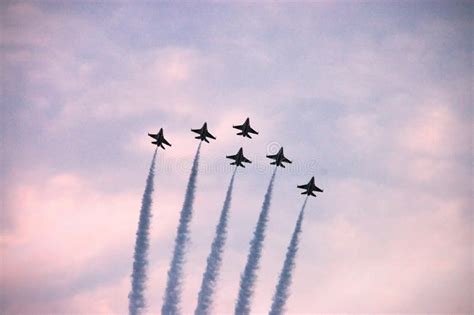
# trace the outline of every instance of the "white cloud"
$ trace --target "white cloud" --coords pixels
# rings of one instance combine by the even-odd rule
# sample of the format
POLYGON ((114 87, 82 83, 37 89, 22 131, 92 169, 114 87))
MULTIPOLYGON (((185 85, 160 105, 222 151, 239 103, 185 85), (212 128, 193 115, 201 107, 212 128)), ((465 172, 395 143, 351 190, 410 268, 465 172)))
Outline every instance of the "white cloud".
POLYGON ((7 5, 9 19, 2 42, 9 47, 4 57, 12 80, 23 74, 21 83, 8 84, 11 100, 21 99, 26 104, 10 104, 15 116, 11 126, 21 129, 9 150, 16 153, 8 189, 7 212, 14 216, 14 228, 2 234, 2 254, 6 257, 2 284, 10 297, 19 297, 23 289, 31 299, 30 305, 10 304, 11 310, 24 313, 64 311, 125 313, 129 279, 120 268, 130 261, 144 174, 152 149, 145 134, 163 128, 173 147, 161 153, 156 181, 156 197, 149 288, 150 312, 158 310, 190 163, 197 144, 188 131, 206 121, 219 140, 203 147, 199 190, 193 227, 193 240, 186 268, 185 311, 191 311, 229 173, 223 156, 242 146, 254 163, 238 174, 228 244, 216 311, 225 312, 232 310, 246 251, 269 174, 260 168, 269 143, 283 144, 295 167, 279 171, 255 308, 258 313, 267 309, 300 200, 293 187, 314 174, 325 192, 310 204, 289 307, 289 312, 470 312, 468 279, 472 277, 471 238, 469 165, 472 123, 468 89, 471 78, 457 68, 469 61, 458 46, 451 46, 463 24, 452 20, 443 23, 434 16, 409 28, 392 27, 403 17, 379 12, 372 19, 356 10, 350 14, 328 4, 302 7, 254 6, 238 11, 179 11, 180 20, 144 6, 132 6, 137 16, 130 16, 127 10, 112 11, 109 18, 95 12, 54 9, 34 4, 7 5), (248 117, 260 134, 251 141, 236 138, 232 125, 248 117), (33 279, 51 289, 49 300, 30 283, 33 279), (118 269, 110 273, 89 267, 96 261, 118 269), (147 15, 154 17, 146 36, 136 31, 148 28, 147 15), (369 19, 378 29, 366 29, 365 19, 369 19), (192 21, 201 14, 205 14, 196 27, 192 21), (454 54, 445 54, 446 44, 454 54), (30 268, 32 259, 40 267, 30 268))

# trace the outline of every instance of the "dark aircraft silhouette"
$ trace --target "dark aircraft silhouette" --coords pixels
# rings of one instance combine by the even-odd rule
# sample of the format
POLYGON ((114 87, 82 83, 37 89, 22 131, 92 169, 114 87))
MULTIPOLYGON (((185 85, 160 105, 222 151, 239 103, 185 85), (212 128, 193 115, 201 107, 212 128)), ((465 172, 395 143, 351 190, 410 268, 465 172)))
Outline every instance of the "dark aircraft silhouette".
POLYGON ((309 195, 316 197, 316 194, 314 194, 314 191, 321 192, 323 192, 323 190, 317 187, 314 183, 314 175, 306 185, 299 185, 296 187, 302 189, 306 190, 301 193, 301 194, 311 196, 309 195))
POLYGON ((217 139, 208 131, 207 127, 207 123, 205 122, 202 127, 201 129, 191 129, 191 131, 196 133, 199 135, 195 137, 195 139, 199 139, 202 141, 206 141, 208 144, 209 142, 207 138, 208 137, 212 139, 217 139))
POLYGON ((284 156, 283 147, 280 149, 277 154, 273 155, 267 155, 266 157, 274 160, 276 160, 270 163, 272 165, 280 166, 284 168, 285 168, 285 165, 282 163, 292 163, 292 161, 291 161, 284 156))
POLYGON ((240 166, 244 168, 245 168, 245 165, 243 165, 243 161, 245 163, 251 163, 251 161, 246 158, 243 154, 243 150, 241 147, 238 152, 234 155, 226 156, 226 158, 232 159, 235 161, 230 163, 232 165, 240 166))
POLYGON ((258 132, 251 128, 249 120, 249 118, 248 117, 242 125, 233 126, 233 128, 234 128, 242 131, 236 134, 238 135, 242 135, 244 137, 253 138, 248 134, 250 133, 254 134, 258 134, 258 132))
POLYGON ((148 135, 154 139, 156 140, 151 142, 153 144, 155 144, 163 149, 165 149, 166 148, 162 145, 164 144, 170 146, 172 145, 164 138, 163 132, 163 128, 160 128, 159 132, 156 134, 152 134, 148 133, 148 135))

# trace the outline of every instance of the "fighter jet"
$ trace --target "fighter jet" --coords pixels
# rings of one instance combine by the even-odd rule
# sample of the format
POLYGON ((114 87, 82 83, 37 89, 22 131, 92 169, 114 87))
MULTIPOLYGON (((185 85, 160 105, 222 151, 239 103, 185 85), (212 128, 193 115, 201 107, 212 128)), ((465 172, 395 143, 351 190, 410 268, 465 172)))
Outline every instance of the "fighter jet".
POLYGON ((284 168, 285 168, 285 165, 282 163, 292 163, 292 161, 291 161, 284 156, 283 147, 281 147, 277 154, 273 155, 266 155, 268 156, 266 157, 271 159, 276 160, 270 163, 272 165, 280 166, 284 168))
POLYGON ((240 166, 244 168, 245 168, 245 165, 243 165, 243 161, 245 163, 251 163, 251 161, 246 158, 243 154, 243 150, 241 147, 238 152, 234 155, 227 156, 225 157, 234 160, 234 162, 229 163, 232 165, 240 166))
POLYGON ((196 139, 200 139, 201 141, 205 141, 208 143, 207 137, 211 138, 212 139, 217 139, 208 131, 207 127, 207 123, 205 122, 202 127, 201 129, 191 129, 191 131, 196 133, 199 135, 194 138, 196 139))
POLYGON ((160 128, 159 132, 156 134, 152 134, 148 133, 148 135, 154 139, 156 139, 150 143, 154 144, 163 149, 165 149, 166 148, 162 145, 164 144, 170 146, 172 145, 164 138, 163 132, 163 128, 160 128))
POLYGON ((248 117, 242 125, 233 126, 233 128, 240 130, 242 131, 240 132, 238 132, 237 135, 241 135, 244 137, 253 138, 248 134, 250 133, 254 134, 258 134, 258 132, 251 128, 249 120, 249 118, 248 117))
POLYGON ((302 189, 306 190, 301 193, 301 194, 311 196, 309 195, 316 197, 316 194, 314 194, 314 191, 321 192, 323 192, 323 190, 317 187, 314 182, 314 175, 309 182, 305 185, 299 185, 296 187, 302 189))

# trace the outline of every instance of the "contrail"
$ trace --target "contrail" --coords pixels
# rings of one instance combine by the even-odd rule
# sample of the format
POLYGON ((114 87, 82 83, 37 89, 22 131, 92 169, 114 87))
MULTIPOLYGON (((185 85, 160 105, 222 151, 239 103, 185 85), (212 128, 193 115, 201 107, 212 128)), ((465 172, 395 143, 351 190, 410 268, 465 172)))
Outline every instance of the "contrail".
POLYGON ((192 214, 195 190, 196 181, 198 170, 199 158, 201 143, 200 143, 195 155, 187 187, 184 201, 180 216, 179 226, 178 226, 173 256, 168 273, 168 277, 162 309, 161 310, 162 314, 178 314, 181 296, 182 276, 182 271, 184 263, 184 258, 189 237, 189 225, 192 218, 192 214))
POLYGON ((133 271, 131 277, 131 290, 128 296, 129 302, 129 315, 137 315, 142 313, 146 306, 144 292, 146 287, 148 259, 149 237, 149 232, 151 213, 152 199, 152 195, 154 188, 154 172, 157 149, 155 149, 148 175, 146 182, 146 186, 143 194, 137 233, 134 254, 133 271))
POLYGON ((243 274, 241 276, 239 293, 234 313, 237 315, 249 314, 250 312, 251 300, 253 295, 254 287, 257 277, 256 272, 258 271, 262 248, 265 237, 265 231, 268 220, 268 213, 270 206, 274 181, 276 172, 276 168, 275 168, 265 195, 264 200, 257 224, 255 229, 253 238, 250 244, 250 249, 248 254, 247 261, 243 274))
POLYGON ((212 306, 212 300, 214 293, 217 279, 219 275, 220 269, 222 262, 222 257, 227 235, 227 228, 228 216, 231 204, 233 185, 237 167, 236 167, 231 178, 228 188, 218 224, 216 228, 215 236, 211 247, 211 251, 207 259, 207 264, 205 272, 204 271, 201 287, 198 296, 198 303, 195 312, 196 315, 209 314, 212 306))
POLYGON ((274 292, 273 300, 269 314, 272 315, 279 315, 283 314, 286 302, 289 296, 289 289, 291 284, 292 278, 292 273, 294 269, 295 265, 295 260, 298 249, 299 239, 300 234, 302 229, 301 227, 304 216, 304 212, 307 200, 306 198, 303 205, 298 218, 290 243, 287 250, 286 257, 280 274, 279 281, 276 287, 275 294, 274 292))

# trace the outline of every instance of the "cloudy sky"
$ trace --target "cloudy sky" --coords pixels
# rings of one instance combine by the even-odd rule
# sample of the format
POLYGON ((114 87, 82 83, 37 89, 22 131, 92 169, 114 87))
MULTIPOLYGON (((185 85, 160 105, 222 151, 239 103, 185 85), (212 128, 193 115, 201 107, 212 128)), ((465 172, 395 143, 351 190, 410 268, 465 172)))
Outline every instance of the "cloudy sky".
POLYGON ((191 163, 197 144, 189 130, 207 122, 218 141, 203 145, 184 286, 182 311, 192 312, 213 233, 232 171, 224 157, 242 147, 254 164, 237 172, 227 245, 214 312, 232 313, 248 246, 271 172, 265 155, 283 145, 293 166, 278 170, 265 247, 253 307, 255 313, 267 313, 287 245, 303 199, 295 188, 313 176, 325 193, 309 201, 287 313, 473 313, 472 55, 473 5, 467 2, 362 2, 248 3, 68 2, 1 2, 1 158, 0 311, 4 314, 126 314, 136 228, 143 189, 153 149, 146 134, 162 127, 173 148, 159 152, 156 174, 147 297, 149 314, 159 313, 174 237, 191 163), (238 138, 230 125, 240 123, 248 116, 260 134, 252 140, 238 138))

